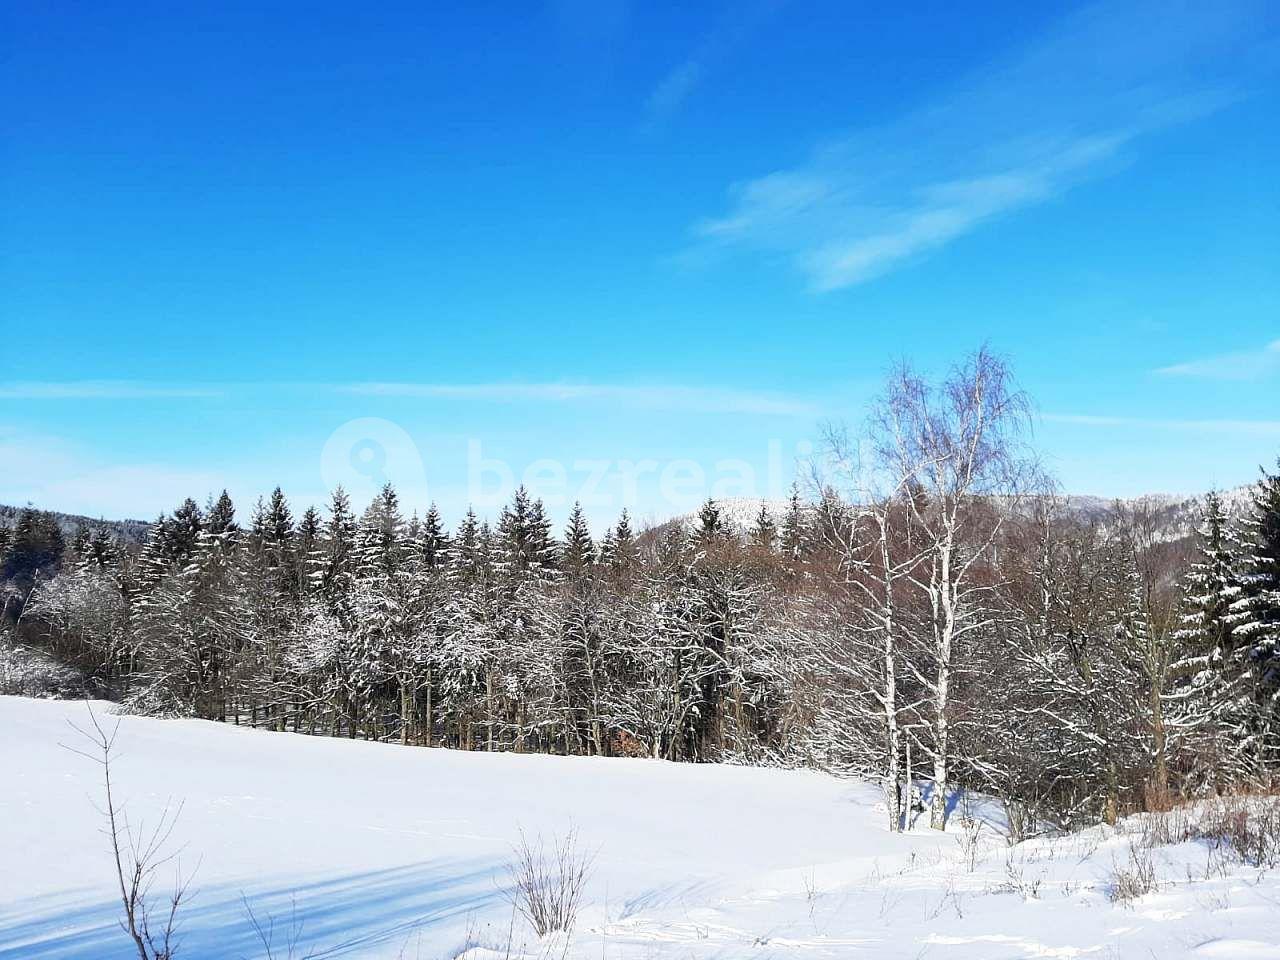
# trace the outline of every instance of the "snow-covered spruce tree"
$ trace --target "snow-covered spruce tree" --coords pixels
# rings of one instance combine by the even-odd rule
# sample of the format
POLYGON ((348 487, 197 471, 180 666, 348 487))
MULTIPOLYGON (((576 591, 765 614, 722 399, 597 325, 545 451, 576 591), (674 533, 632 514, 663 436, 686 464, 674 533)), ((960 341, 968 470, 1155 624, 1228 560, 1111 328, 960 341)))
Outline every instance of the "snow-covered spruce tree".
POLYGON ((296 533, 294 549, 295 558, 294 567, 296 578, 296 593, 300 601, 316 593, 319 572, 321 568, 320 551, 323 527, 323 521, 317 507, 308 506, 299 520, 296 533))
POLYGON ((704 551, 714 549, 728 537, 728 531, 719 506, 714 499, 708 498, 699 509, 697 526, 694 532, 694 539, 698 548, 704 551))
POLYGON ((401 740, 408 741, 419 675, 425 673, 426 663, 415 594, 414 544, 400 510, 398 496, 391 484, 385 484, 361 517, 353 555, 354 577, 347 614, 353 639, 354 707, 360 715, 366 738, 380 738, 388 735, 385 706, 393 705, 401 740))
POLYGON ((501 515, 494 544, 494 628, 497 643, 487 699, 496 711, 501 739, 520 751, 564 732, 563 652, 558 593, 550 588, 560 580, 558 546, 553 540, 543 504, 520 487, 501 515))
POLYGON ((498 653, 495 574, 491 532, 486 524, 481 524, 473 511, 469 509, 455 535, 447 572, 451 595, 449 607, 445 612, 448 622, 442 639, 441 662, 441 707, 446 717, 452 720, 454 742, 463 749, 471 749, 480 741, 490 750, 496 749, 497 687, 495 681, 498 653))
POLYGON ((564 575, 558 598, 564 662, 560 666, 564 693, 563 724, 567 747, 577 752, 601 755, 606 752, 605 693, 607 686, 607 640, 602 612, 607 584, 607 565, 616 552, 616 539, 606 536, 607 551, 602 552, 598 570, 596 550, 580 505, 575 503, 566 526, 561 560, 564 575))
POLYGON ((1241 521, 1241 560, 1239 574, 1240 593, 1230 606, 1228 619, 1234 638, 1246 649, 1255 679, 1254 695, 1259 713, 1260 757, 1272 771, 1280 765, 1280 473, 1279 469, 1275 475, 1265 471, 1253 489, 1248 511, 1241 521))
POLYGON ((527 576, 535 579, 554 579, 557 567, 557 549, 551 534, 551 525, 541 501, 532 498, 524 487, 520 486, 515 492, 511 504, 503 509, 498 522, 496 536, 495 569, 510 583, 527 576))
POLYGON ((793 484, 787 510, 780 531, 780 550, 784 563, 784 567, 790 574, 798 576, 801 572, 808 540, 808 526, 798 486, 793 484))
POLYGON ((361 519, 356 539, 355 558, 356 575, 363 579, 394 576, 404 566, 408 556, 405 522, 400 510, 398 496, 389 482, 373 499, 361 519))
POLYGON ((601 544, 599 556, 599 565, 612 580, 626 581, 634 574, 639 561, 639 554, 627 509, 624 508, 615 527, 608 531, 601 544))
POLYGON ((339 485, 332 493, 328 509, 328 516, 324 525, 316 559, 317 569, 314 575, 319 592, 330 610, 336 612, 344 609, 354 582, 356 563, 356 542, 358 524, 350 505, 349 497, 339 485))
POLYGON ((594 562, 596 554, 595 547, 579 502, 574 502, 566 528, 562 556, 562 567, 571 578, 580 578, 589 571, 594 562))
POLYGON ((82 521, 77 524, 76 529, 71 539, 66 546, 62 563, 64 568, 73 568, 82 564, 89 551, 90 537, 90 531, 88 525, 82 521))
POLYGON ((762 504, 754 521, 751 531, 751 542, 759 550, 768 555, 772 555, 777 547, 778 534, 777 526, 769 512, 767 506, 762 504))
POLYGON ((144 592, 164 577, 169 568, 168 529, 168 519, 166 514, 161 513, 148 529, 148 533, 134 565, 134 580, 138 592, 144 592))
POLYGON ((1171 720, 1192 767, 1184 773, 1194 783, 1217 787, 1249 776, 1257 758, 1258 737, 1253 666, 1247 646, 1235 640, 1230 607, 1240 596, 1239 574, 1241 549, 1238 534, 1226 513, 1221 497, 1214 491, 1206 495, 1198 537, 1196 558, 1184 577, 1182 606, 1175 637, 1180 646, 1180 655, 1172 666, 1171 720))
POLYGON ((11 617, 16 619, 29 592, 38 581, 49 579, 57 574, 66 550, 65 539, 58 519, 50 513, 27 507, 18 512, 0 571, 0 581, 9 585, 12 591, 12 602, 6 597, 6 610, 11 617))
POLYGON ((139 709, 182 713, 209 718, 225 718, 229 695, 233 695, 235 677, 256 667, 243 661, 255 628, 249 594, 237 553, 237 542, 231 529, 213 533, 204 526, 199 515, 186 508, 190 501, 178 513, 183 516, 180 540, 195 526, 194 546, 174 549, 174 560, 160 579, 141 594, 136 604, 138 648, 146 686, 137 694, 139 709))
POLYGON ((195 551, 203 525, 203 515, 193 498, 187 498, 173 513, 167 524, 165 545, 167 550, 167 559, 174 563, 185 563, 195 551))
POLYGON ((99 526, 93 530, 85 557, 83 558, 82 565, 89 568, 106 569, 115 565, 121 557, 120 547, 105 527, 99 526))
POLYGON ((223 537, 234 535, 239 529, 235 516, 234 504, 228 493, 224 488, 216 500, 212 499, 207 503, 202 529, 212 536, 223 537))
POLYGON ((250 709, 250 722, 257 724, 259 719, 273 729, 284 730, 290 717, 297 719, 293 679, 284 667, 285 640, 293 629, 299 600, 297 560, 292 514, 282 490, 277 487, 265 504, 261 499, 256 504, 241 556, 245 599, 250 619, 249 642, 245 650, 245 682, 242 686, 250 709))
POLYGON ((413 546, 417 561, 422 569, 434 571, 442 569, 447 562, 450 543, 436 504, 432 503, 423 519, 413 546))

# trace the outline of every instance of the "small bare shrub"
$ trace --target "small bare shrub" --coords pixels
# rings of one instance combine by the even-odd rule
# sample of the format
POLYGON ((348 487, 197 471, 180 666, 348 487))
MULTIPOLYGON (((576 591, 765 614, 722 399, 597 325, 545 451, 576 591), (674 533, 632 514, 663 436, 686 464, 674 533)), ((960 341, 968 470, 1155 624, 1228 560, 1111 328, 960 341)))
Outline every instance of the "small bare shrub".
POLYGON ((516 857, 509 867, 512 884, 512 904, 527 919, 539 937, 560 931, 569 932, 573 929, 593 858, 579 848, 575 831, 571 830, 562 838, 553 839, 549 851, 540 836, 534 844, 522 833, 514 851, 516 857))
POLYGON ((1140 844, 1131 842, 1129 846, 1127 863, 1123 865, 1115 864, 1109 896, 1110 901, 1128 905, 1135 900, 1158 889, 1155 866, 1149 851, 1140 844))
POLYGON ((280 927, 281 941, 277 943, 277 917, 271 914, 260 917, 246 896, 242 893, 243 911, 263 948, 265 960, 312 960, 313 952, 300 952, 300 942, 304 924, 298 915, 296 899, 291 901, 290 913, 287 924, 282 923, 280 927))
POLYGON ((1280 864, 1280 797, 1263 795, 1219 800, 1206 812, 1198 829, 1198 836, 1220 847, 1228 847, 1243 862, 1259 869, 1273 869, 1280 864))
POLYGON ((812 869, 802 876, 810 921, 816 931, 816 922, 815 915, 817 903, 820 896, 814 871, 812 869))
POLYGON ((970 873, 974 872, 977 864, 980 844, 980 836, 982 829, 982 821, 973 818, 965 817, 960 820, 961 831, 956 838, 962 860, 970 873))
POLYGON ((1043 876, 1028 877, 1025 860, 1021 858, 1015 859, 1011 854, 1005 857, 1005 880, 995 888, 995 892, 1008 893, 1015 893, 1021 896, 1024 900, 1039 899, 1040 888, 1043 881, 1043 876))
POLYGON ((1197 832, 1194 809, 1187 806, 1179 806, 1143 815, 1135 818, 1143 847, 1150 847, 1174 845, 1196 837, 1197 832))

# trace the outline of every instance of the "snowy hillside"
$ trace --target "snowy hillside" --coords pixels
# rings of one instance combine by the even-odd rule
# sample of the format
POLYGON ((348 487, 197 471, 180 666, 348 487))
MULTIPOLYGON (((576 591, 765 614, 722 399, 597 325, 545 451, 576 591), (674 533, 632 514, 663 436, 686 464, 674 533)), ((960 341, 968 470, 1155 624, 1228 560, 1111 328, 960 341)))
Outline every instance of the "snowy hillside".
MULTIPOLYGON (((1280 885, 1272 874, 1238 863, 1198 842, 1144 848, 1138 825, 1007 846, 989 818, 970 845, 958 816, 955 833, 894 836, 884 831, 874 788, 813 773, 635 760, 464 753, 258 732, 207 722, 123 718, 114 780, 134 822, 155 822, 169 797, 184 804, 176 831, 183 869, 198 866, 180 957, 202 960, 267 956, 246 915, 246 900, 285 957, 289 931, 300 931, 295 957, 492 958, 511 955, 632 958, 779 957, 957 958, 1086 957, 1280 957, 1280 885), (540 942, 511 915, 506 867, 519 832, 548 838, 573 826, 596 858, 574 938, 540 942), (1150 864, 1159 888, 1127 905, 1110 900, 1134 857, 1150 864)), ((77 742, 68 722, 86 720, 85 704, 0 697, 0 761, 7 783, 0 795, 0 958, 127 958, 132 948, 116 924, 118 904, 98 815, 99 769, 58 744, 77 742)))
MULTIPOLYGON (((726 497, 714 500, 725 525, 739 534, 747 534, 755 524, 763 507, 776 526, 782 524, 790 505, 790 500, 785 498, 726 497)), ((699 510, 693 511, 672 516, 655 526, 664 530, 669 524, 679 524, 687 533, 696 530, 699 524, 699 510)))
MULTIPOLYGON (((126 544, 137 545, 144 542, 151 524, 145 521, 129 519, 109 520, 81 515, 64 513, 53 510, 54 515, 64 536, 70 540, 80 528, 96 529, 105 528, 109 534, 126 544)), ((0 526, 9 527, 14 526, 23 508, 14 506, 0 504, 0 526)))
MULTIPOLYGON (((1067 512, 1085 519, 1104 518, 1118 505, 1131 510, 1144 509, 1156 517, 1163 534, 1161 539, 1174 540, 1191 535, 1201 522, 1205 495, 1145 494, 1129 498, 1112 498, 1089 495, 1063 495, 1063 506, 1067 512)), ((725 524, 740 534, 749 533, 763 507, 777 526, 782 523, 790 504, 789 499, 743 497, 729 497, 715 500, 725 524)), ((1237 515, 1246 510, 1251 500, 1253 485, 1248 484, 1219 491, 1227 514, 1237 515)), ((675 515, 657 526, 664 530, 668 524, 678 524, 687 531, 695 531, 699 523, 698 510, 675 515)))

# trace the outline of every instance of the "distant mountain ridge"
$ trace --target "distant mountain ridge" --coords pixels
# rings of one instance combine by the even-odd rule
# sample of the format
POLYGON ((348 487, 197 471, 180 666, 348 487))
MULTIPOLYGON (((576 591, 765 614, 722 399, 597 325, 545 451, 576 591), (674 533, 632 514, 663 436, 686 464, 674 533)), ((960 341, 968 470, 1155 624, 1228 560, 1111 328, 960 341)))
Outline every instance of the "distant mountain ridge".
MULTIPOLYGON (((1069 513, 1089 519, 1102 519, 1118 505, 1127 509, 1146 508, 1152 511, 1165 539, 1175 540, 1190 536, 1200 523, 1206 495, 1146 494, 1128 498, 1062 494, 1061 499, 1069 513)), ((741 534, 750 530, 763 507, 776 525, 780 525, 790 505, 789 499, 745 497, 730 497, 716 500, 722 519, 728 527, 741 534)), ((1247 507, 1254 484, 1245 485, 1217 491, 1228 515, 1239 515, 1247 507)), ((688 532, 697 528, 698 511, 673 515, 653 528, 664 530, 678 524, 688 532)))
MULTIPOLYGON (((1175 540, 1191 535, 1199 524, 1206 495, 1145 494, 1129 498, 1110 498, 1093 495, 1061 495, 1067 509, 1074 514, 1091 519, 1104 517, 1118 504, 1127 508, 1144 507, 1152 509, 1166 539, 1175 540)), ((723 520, 728 527, 743 535, 750 530, 763 507, 775 524, 780 526, 791 502, 787 498, 727 497, 715 499, 723 520)), ((126 544, 137 545, 144 543, 151 526, 149 522, 134 519, 108 520, 47 509, 58 520, 63 532, 70 539, 79 527, 104 528, 126 544)), ((1229 515, 1239 515, 1248 504, 1253 483, 1217 491, 1229 515)), ((647 526, 647 531, 665 531, 676 524, 691 532, 698 524, 697 510, 674 515, 647 526)), ((0 504, 0 527, 12 527, 23 508, 0 504)))
MULTIPOLYGON (((151 524, 144 521, 130 519, 120 520, 107 520, 35 507, 45 513, 50 514, 56 518, 65 537, 69 540, 82 525, 92 530, 103 527, 124 544, 137 545, 144 543, 151 524)), ((13 527, 19 515, 26 508, 0 504, 0 527, 13 527)))

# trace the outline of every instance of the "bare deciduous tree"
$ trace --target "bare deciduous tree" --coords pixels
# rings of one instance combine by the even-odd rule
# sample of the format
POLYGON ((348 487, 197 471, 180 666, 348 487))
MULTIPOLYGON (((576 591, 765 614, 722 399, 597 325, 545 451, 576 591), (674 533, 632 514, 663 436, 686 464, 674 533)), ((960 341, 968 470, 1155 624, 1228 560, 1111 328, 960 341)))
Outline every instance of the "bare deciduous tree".
POLYGON ((184 876, 179 865, 175 865, 174 884, 171 892, 160 903, 152 894, 158 871, 177 860, 180 850, 171 849, 170 841, 182 808, 166 805, 154 827, 131 824, 124 806, 115 797, 112 779, 118 723, 107 734, 91 707, 89 729, 71 725, 90 745, 84 749, 68 746, 69 750, 98 764, 103 772, 104 804, 100 809, 105 821, 104 833, 111 848, 123 915, 120 925, 133 942, 140 960, 172 960, 177 956, 180 943, 178 936, 179 916, 182 907, 189 899, 190 874, 184 876))
POLYGON ((951 692, 957 645, 992 621, 990 554, 1004 523, 1038 473, 1022 441, 1029 424, 1029 401, 1015 386, 1006 363, 983 348, 953 370, 938 384, 930 384, 904 365, 892 375, 874 416, 871 437, 878 467, 902 489, 912 541, 917 544, 922 560, 908 571, 908 579, 926 598, 924 638, 930 663, 924 670, 911 659, 905 661, 929 696, 929 737, 919 742, 932 760, 934 788, 930 826, 945 830, 951 766, 950 746, 951 692))

